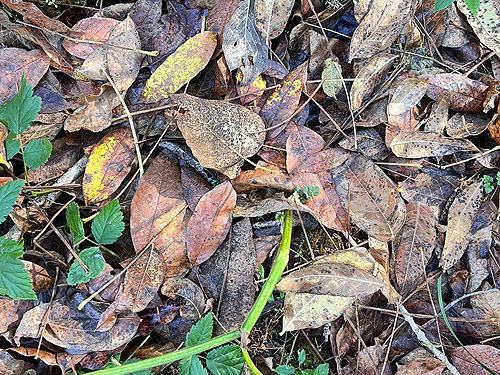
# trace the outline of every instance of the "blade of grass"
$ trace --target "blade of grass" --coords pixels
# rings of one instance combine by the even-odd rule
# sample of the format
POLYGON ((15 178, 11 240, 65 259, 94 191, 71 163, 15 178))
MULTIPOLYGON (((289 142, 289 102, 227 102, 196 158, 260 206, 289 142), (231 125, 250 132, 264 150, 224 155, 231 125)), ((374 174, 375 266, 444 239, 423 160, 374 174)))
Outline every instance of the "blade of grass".
POLYGON ((451 326, 447 317, 443 300, 442 293, 442 273, 438 279, 437 289, 439 305, 442 316, 445 323, 450 332, 455 339, 458 343, 482 368, 492 375, 500 375, 494 371, 490 369, 485 365, 470 352, 464 345, 457 336, 453 330, 451 326))

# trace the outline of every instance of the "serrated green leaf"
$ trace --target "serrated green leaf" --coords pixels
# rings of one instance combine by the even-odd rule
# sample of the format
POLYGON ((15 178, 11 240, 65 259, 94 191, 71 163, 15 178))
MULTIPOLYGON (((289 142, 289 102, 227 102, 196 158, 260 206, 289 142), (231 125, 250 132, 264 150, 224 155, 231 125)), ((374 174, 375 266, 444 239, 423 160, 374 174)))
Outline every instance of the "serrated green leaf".
POLYGON ((66 219, 68 227, 73 238, 73 243, 76 244, 82 241, 85 237, 84 228, 83 223, 80 216, 79 207, 74 201, 68 205, 66 212, 66 219))
POLYGON ((186 347, 190 347, 210 340, 212 335, 213 325, 213 317, 211 311, 201 319, 191 328, 186 337, 185 344, 186 347))
POLYGON ((17 134, 20 134, 27 129, 36 118, 41 107, 42 98, 33 95, 33 88, 27 84, 26 78, 23 74, 19 91, 14 97, 0 105, 0 121, 11 131, 17 134))
POLYGON ((329 373, 329 364, 320 364, 314 371, 313 375, 328 375, 329 373))
POLYGON ((11 239, 0 237, 0 294, 7 295, 13 299, 18 300, 37 299, 32 286, 32 282, 28 272, 25 268, 23 262, 19 259, 23 254, 23 242, 17 242, 11 239))
POLYGON ((194 356, 184 358, 180 361, 178 367, 179 371, 179 375, 190 375, 192 359, 197 356, 192 355, 194 356))
POLYGON ((453 3, 456 0, 436 0, 435 2, 434 11, 436 12, 440 10, 444 9, 453 3))
POLYGON ((86 265, 89 270, 89 274, 85 272, 78 262, 74 261, 70 268, 67 276, 67 280, 68 284, 73 285, 81 283, 85 283, 94 278, 98 276, 104 269, 105 261, 99 248, 95 247, 91 247, 84 250, 79 253, 79 256, 82 262, 86 265))
POLYGON ((92 223, 91 228, 94 239, 100 244, 105 245, 114 243, 121 235, 124 229, 123 215, 118 202, 116 199, 111 201, 103 207, 99 214, 95 217, 92 223))
POLYGON ((17 180, 15 181, 9 181, 4 185, 0 187, 0 224, 4 222, 6 217, 11 211, 13 206, 18 198, 21 191, 24 185, 24 180, 17 180))
POLYGON ((465 3, 468 9, 476 16, 479 9, 480 4, 480 0, 465 0, 465 3))
POLYGON ((203 366, 198 356, 194 355, 189 358, 185 358, 180 362, 179 367, 179 375, 207 375, 208 373, 206 369, 203 366))
POLYGON ((290 375, 294 373, 295 372, 295 368, 291 366, 283 365, 281 365, 277 367, 275 371, 280 375, 290 375))
POLYGON ((33 169, 37 169, 47 162, 51 154, 52 148, 51 142, 47 139, 34 139, 28 143, 24 149, 24 156, 23 154, 24 161, 28 168, 33 169))
POLYGON ((210 351, 207 355, 206 365, 213 375, 239 375, 243 367, 245 361, 240 348, 238 345, 231 344, 229 345, 222 346, 210 351))
POLYGON ((17 135, 13 132, 9 132, 4 142, 7 160, 10 160, 14 156, 20 151, 20 142, 16 139, 17 135))

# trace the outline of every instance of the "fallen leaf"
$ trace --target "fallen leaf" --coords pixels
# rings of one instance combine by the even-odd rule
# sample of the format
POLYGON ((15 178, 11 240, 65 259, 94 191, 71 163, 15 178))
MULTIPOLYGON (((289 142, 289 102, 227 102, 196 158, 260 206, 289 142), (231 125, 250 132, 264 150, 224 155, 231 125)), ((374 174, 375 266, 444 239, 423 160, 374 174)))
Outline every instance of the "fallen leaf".
POLYGON ((381 137, 375 129, 371 128, 361 129, 356 131, 357 149, 355 147, 355 136, 349 136, 341 140, 338 145, 347 150, 354 151, 358 151, 368 158, 377 161, 381 161, 389 156, 390 152, 381 137))
POLYGON ((455 365, 462 375, 487 375, 492 373, 479 366, 477 363, 471 356, 471 354, 491 370, 496 372, 500 372, 500 350, 490 345, 482 345, 478 344, 476 345, 467 345, 463 347, 457 347, 451 350, 451 355, 454 366, 455 365))
POLYGON ((82 184, 84 197, 87 205, 97 204, 108 200, 111 195, 117 190, 132 168, 132 164, 135 158, 135 151, 133 137, 129 126, 120 127, 106 134, 100 142, 93 148, 86 166, 82 184))
POLYGON ((46 16, 35 4, 29 2, 25 2, 20 0, 2 0, 2 3, 14 11, 21 14, 25 17, 25 22, 30 21, 34 24, 46 30, 62 33, 66 33, 70 30, 64 23, 56 19, 51 18, 46 16))
POLYGON ((419 278, 423 277, 425 273, 425 269, 433 253, 433 250, 436 244, 436 228, 437 220, 433 212, 429 207, 417 202, 415 203, 409 203, 406 207, 406 220, 400 234, 395 241, 393 249, 394 255, 394 263, 392 268, 396 277, 399 292, 405 296, 412 292, 419 278))
POLYGON ((388 241, 395 238, 402 227, 405 219, 405 204, 393 184, 380 168, 370 160, 361 155, 353 153, 349 159, 339 168, 331 173, 334 185, 343 207, 347 211, 355 224, 370 235, 381 241, 388 241))
POLYGON ((156 100, 167 97, 176 92, 204 69, 212 56, 217 44, 216 34, 210 31, 206 31, 195 36, 188 40, 182 45, 159 66, 147 81, 142 94, 145 98, 152 98, 156 100))
POLYGON ((369 10, 355 30, 351 40, 349 58, 349 62, 356 58, 368 58, 389 48, 394 41, 398 38, 403 31, 412 13, 412 3, 404 0, 397 0, 393 1, 387 0, 384 0, 370 3, 369 10))
POLYGON ((33 308, 33 301, 29 300, 13 300, 12 298, 5 296, 0 296, 0 334, 4 334, 9 331, 16 329, 23 316, 25 312, 33 308))
POLYGON ((424 128, 424 132, 432 132, 442 134, 444 130, 448 125, 449 99, 446 95, 439 97, 435 103, 433 103, 430 113, 424 128))
POLYGON ((255 26, 255 13, 251 0, 244 0, 238 6, 233 14, 224 27, 223 40, 222 47, 228 67, 232 71, 238 69, 242 71, 243 77, 240 83, 245 86, 252 82, 261 74, 264 69, 267 58, 267 46, 255 26))
POLYGON ((202 166, 214 169, 232 178, 236 177, 244 160, 258 152, 264 141, 265 136, 264 124, 258 115, 241 106, 223 101, 214 101, 202 99, 185 94, 172 95, 172 100, 188 111, 178 119, 178 125, 189 147, 202 166))
POLYGON ((464 253, 470 241, 471 229, 473 223, 481 205, 483 194, 483 184, 482 180, 478 182, 477 181, 460 191, 453 201, 448 212, 448 222, 447 220, 448 229, 446 233, 445 242, 440 261, 440 266, 446 271, 458 262, 464 253))
POLYGON ((489 124, 491 120, 488 115, 482 114, 478 114, 456 113, 447 121, 446 131, 449 136, 455 138, 465 138, 469 136, 475 136, 480 134, 487 129, 489 124))
POLYGON ((327 58, 324 63, 325 66, 322 73, 321 77, 322 81, 326 77, 327 77, 322 87, 325 94, 336 99, 338 94, 343 87, 342 76, 342 68, 337 59, 327 58))
POLYGON ((382 53, 371 57, 366 64, 359 72, 355 78, 350 92, 351 104, 353 110, 357 110, 362 106, 363 102, 371 96, 385 80, 386 75, 392 64, 398 56, 390 54, 382 53))
POLYGON ((229 182, 227 181, 222 184, 217 186, 202 197, 197 205, 193 215, 190 219, 187 228, 187 232, 186 236, 188 256, 192 265, 198 265, 210 258, 224 240, 230 228, 231 224, 230 217, 233 210, 236 204, 236 193, 229 182))
POLYGON ((255 16, 255 26, 266 41, 270 41, 278 36, 283 32, 291 13, 294 4, 294 0, 283 0, 277 2, 273 0, 257 0, 254 2, 255 16))
POLYGON ((267 187, 276 189, 291 193, 295 187, 292 181, 292 177, 286 173, 280 170, 275 166, 265 163, 258 162, 258 166, 262 166, 264 168, 258 168, 251 170, 242 171, 236 178, 231 180, 232 185, 237 193, 241 193, 256 189, 263 187, 267 187))
POLYGON ((162 294, 174 301, 180 299, 181 304, 179 313, 182 318, 195 321, 199 319, 200 312, 204 311, 206 302, 203 290, 196 284, 192 281, 186 278, 181 278, 175 277, 167 280, 163 285, 161 289, 162 294))
MULTIPOLYGON (((500 332, 500 328, 498 322, 498 313, 500 310, 500 291, 493 291, 487 294, 479 294, 471 297, 470 302, 475 313, 473 317, 480 319, 480 322, 474 323, 474 325, 483 337, 492 337, 498 335, 500 332)), ((485 283, 485 290, 491 289, 488 283, 485 283)))
POLYGON ((461 140, 446 137, 440 134, 432 133, 427 133, 418 131, 414 132, 401 133, 394 137, 390 145, 391 149, 396 156, 406 158, 412 158, 414 159, 426 157, 438 157, 452 154, 458 152, 470 151, 479 152, 476 146, 471 142, 467 140, 461 140))
POLYGON ((439 360, 435 358, 415 358, 406 363, 399 367, 395 375, 441 375, 446 366, 439 360))

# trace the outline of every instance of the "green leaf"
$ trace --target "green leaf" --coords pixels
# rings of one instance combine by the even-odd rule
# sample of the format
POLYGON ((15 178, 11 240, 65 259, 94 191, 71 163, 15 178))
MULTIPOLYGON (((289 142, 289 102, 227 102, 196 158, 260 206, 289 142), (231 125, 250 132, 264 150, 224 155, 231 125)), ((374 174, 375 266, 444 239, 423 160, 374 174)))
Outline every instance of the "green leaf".
POLYGON ((480 0, 465 0, 466 5, 469 10, 476 16, 479 9, 480 4, 480 0))
POLYGON ((82 241, 85 237, 84 228, 83 223, 80 216, 79 207, 74 201, 67 207, 66 214, 66 219, 68 227, 73 238, 73 243, 76 244, 82 241))
POLYGON ((94 239, 100 244, 105 245, 114 243, 121 235, 124 229, 123 215, 120 209, 119 202, 115 199, 104 206, 100 212, 95 218, 92 223, 91 228, 94 239))
POLYGON ((8 181, 4 186, 0 186, 0 224, 4 222, 6 217, 11 211, 13 206, 18 198, 21 191, 24 185, 24 180, 8 181))
POLYGON ((210 340, 212 335, 213 325, 213 317, 211 312, 201 319, 191 328, 186 337, 185 344, 186 347, 190 347, 199 344, 203 343, 210 340))
POLYGON ((47 162, 50 156, 52 150, 52 146, 51 142, 47 139, 34 139, 28 143, 24 149, 24 161, 29 169, 37 169, 47 162))
POLYGON ((20 148, 20 142, 16 139, 17 135, 13 132, 9 132, 4 142, 6 153, 7 160, 9 160, 19 152, 20 148))
POLYGON ((294 373, 295 372, 295 368, 291 366, 283 365, 281 365, 277 367, 275 371, 280 375, 290 375, 294 373))
POLYGON ((216 348, 208 353, 207 356, 206 365, 213 375, 239 375, 243 367, 245 361, 242 354, 241 349, 238 345, 231 344, 216 348))
POLYGON ((89 270, 88 274, 86 273, 77 261, 74 261, 69 270, 67 277, 67 283, 71 285, 75 285, 81 283, 86 283, 91 279, 97 277, 103 270, 105 265, 105 261, 103 257, 101 252, 98 247, 92 247, 84 250, 79 253, 79 256, 82 262, 86 265, 89 270))
POLYGON ((444 9, 453 3, 456 0, 436 0, 435 2, 434 11, 436 12, 440 10, 444 9))
POLYGON ((31 124, 36 118, 41 107, 42 98, 33 95, 33 88, 27 84, 26 78, 23 74, 19 91, 14 97, 0 105, 0 121, 7 126, 9 130, 17 134, 19 134, 28 129, 31 124))
POLYGON ((11 239, 0 237, 0 294, 5 294, 15 300, 25 300, 30 299, 37 300, 36 295, 33 290, 31 279, 27 270, 25 269, 24 264, 19 258, 23 255, 23 242, 17 242, 11 239))
POLYGON ((329 373, 329 364, 320 364, 314 371, 313 375, 328 375, 329 373))
POLYGON ((306 358, 306 353, 304 349, 301 349, 299 352, 298 357, 298 361, 299 365, 301 365, 305 362, 306 358))
POLYGON ((198 356, 194 354, 193 356, 182 359, 179 365, 179 375, 207 375, 208 373, 206 369, 203 366, 198 356))

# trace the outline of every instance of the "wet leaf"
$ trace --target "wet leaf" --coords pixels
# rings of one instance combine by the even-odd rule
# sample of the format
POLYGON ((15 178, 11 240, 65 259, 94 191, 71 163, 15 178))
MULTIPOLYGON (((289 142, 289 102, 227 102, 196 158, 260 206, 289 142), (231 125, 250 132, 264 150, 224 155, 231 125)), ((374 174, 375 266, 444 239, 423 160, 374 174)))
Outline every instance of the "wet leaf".
POLYGON ((172 95, 172 99, 188 112, 178 119, 178 125, 189 147, 202 166, 214 169, 232 178, 236 177, 244 160, 258 152, 264 141, 264 124, 259 116, 244 107, 223 101, 212 101, 198 98, 185 94, 172 95))
POLYGON ((130 127, 126 126, 115 129, 104 136, 99 143, 96 144, 89 157, 89 160, 86 166, 82 184, 85 200, 88 205, 101 203, 108 200, 119 187, 130 171, 135 157, 135 152, 134 143, 130 127))
POLYGON ((393 268, 401 295, 408 295, 414 288, 419 278, 423 277, 425 273, 425 268, 432 255, 436 242, 436 228, 437 220, 433 212, 429 207, 419 203, 408 203, 406 210, 406 221, 400 234, 397 238, 394 244, 394 263, 393 268))
POLYGON ((244 0, 238 6, 224 28, 222 49, 228 66, 230 70, 240 69, 243 73, 243 77, 240 83, 244 86, 248 85, 252 82, 263 72, 267 58, 267 47, 262 37, 255 27, 255 13, 251 0, 244 0))
POLYGON ((186 237, 187 241, 187 249, 189 258, 192 265, 198 265, 204 262, 214 253, 224 240, 230 228, 231 224, 230 217, 233 210, 236 204, 236 193, 229 182, 227 181, 222 184, 217 186, 202 197, 197 205, 193 215, 190 219, 188 224, 186 237))
POLYGON ((266 41, 270 41, 280 35, 283 31, 290 16, 294 4, 294 0, 284 0, 280 1, 270 0, 257 0, 254 2, 255 16, 255 27, 266 41))
POLYGON ((144 90, 142 95, 147 98, 151 98, 158 100, 162 98, 166 98, 170 95, 178 91, 182 86, 191 81, 199 72, 203 70, 212 56, 217 44, 216 34, 210 31, 206 31, 195 36, 184 43, 158 67, 146 83, 144 90))
POLYGON ((395 238, 404 223, 405 217, 405 206, 403 201, 393 184, 380 168, 364 156, 353 153, 350 158, 342 166, 332 173, 332 176, 336 191, 345 210, 350 212, 350 216, 355 224, 370 235, 381 241, 388 241, 395 238))
POLYGON ((403 31, 412 13, 412 3, 404 0, 396 0, 394 1, 384 0, 371 3, 367 14, 365 15, 353 34, 350 47, 349 61, 355 58, 368 58, 379 52, 387 50, 403 31))
POLYGON ((448 229, 446 233, 445 242, 440 261, 440 266, 446 271, 458 262, 464 253, 470 241, 471 233, 471 228, 477 214, 481 205, 481 201, 483 196, 483 184, 482 180, 478 182, 476 181, 458 193, 450 207, 448 213, 448 222, 447 220, 448 229))
POLYGON ((467 140, 462 140, 450 138, 434 133, 427 133, 418 131, 416 132, 401 133, 394 138, 391 143, 390 146, 394 154, 399 157, 408 158, 437 157, 448 155, 458 152, 469 151, 479 151, 473 143, 467 140))
POLYGON ((352 109, 355 110, 359 109, 362 105, 380 86, 385 80, 386 74, 391 67, 397 56, 389 54, 383 53, 371 57, 365 66, 360 70, 353 83, 350 94, 352 109))

